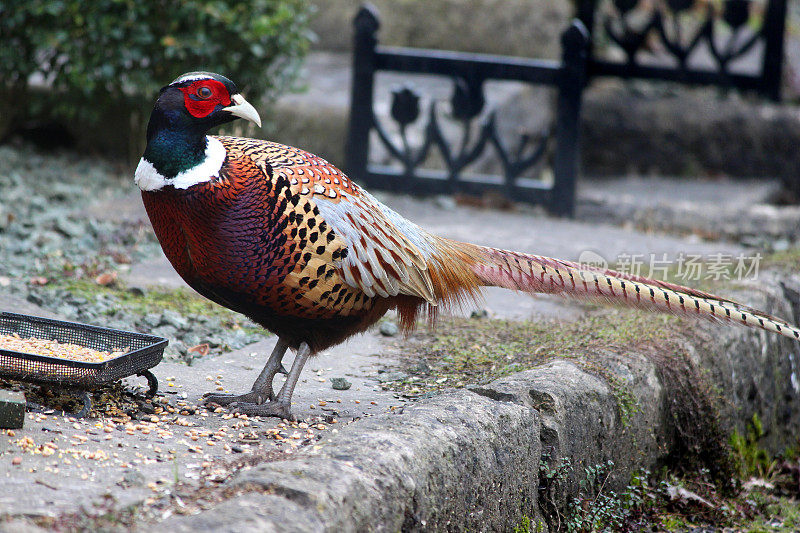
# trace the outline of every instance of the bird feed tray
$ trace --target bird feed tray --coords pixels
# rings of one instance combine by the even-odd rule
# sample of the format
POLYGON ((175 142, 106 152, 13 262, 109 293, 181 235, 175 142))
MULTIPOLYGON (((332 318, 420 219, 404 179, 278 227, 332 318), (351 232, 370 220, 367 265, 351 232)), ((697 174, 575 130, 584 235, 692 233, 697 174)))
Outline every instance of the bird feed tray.
POLYGON ((37 339, 53 341, 62 345, 75 345, 105 354, 109 357, 101 361, 89 361, 29 353, 5 348, 0 343, 0 377, 30 382, 48 383, 88 390, 131 375, 141 375, 147 378, 152 396, 158 388, 157 380, 149 370, 161 361, 168 340, 157 336, 6 312, 0 312, 0 336, 11 335, 20 339, 37 339))

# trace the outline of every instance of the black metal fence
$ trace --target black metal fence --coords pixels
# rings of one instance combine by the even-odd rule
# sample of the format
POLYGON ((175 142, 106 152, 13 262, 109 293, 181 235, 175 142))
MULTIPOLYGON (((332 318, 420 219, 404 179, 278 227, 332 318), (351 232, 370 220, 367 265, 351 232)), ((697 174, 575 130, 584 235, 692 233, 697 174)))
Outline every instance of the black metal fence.
POLYGON ((512 200, 541 204, 554 214, 568 216, 573 215, 578 158, 578 129, 581 95, 585 80, 588 34, 582 22, 577 19, 562 35, 562 61, 552 61, 418 49, 384 47, 378 44, 376 35, 380 23, 373 7, 360 8, 355 20, 355 42, 352 96, 346 162, 347 171, 353 179, 369 187, 422 194, 438 194, 460 192, 474 195, 496 190, 512 200), (485 105, 484 84, 487 80, 511 80, 553 87, 558 91, 554 136, 553 179, 551 184, 530 180, 520 180, 519 176, 542 160, 550 134, 546 134, 535 144, 529 136, 522 136, 514 149, 507 147, 498 133, 495 114, 491 112, 478 130, 477 138, 468 143, 474 122, 480 116, 485 105), (453 79, 454 88, 451 100, 452 116, 462 124, 462 137, 458 147, 450 143, 442 132, 435 101, 427 111, 422 143, 414 147, 408 138, 407 127, 418 120, 420 113, 419 94, 407 87, 395 90, 392 96, 391 117, 397 124, 401 138, 393 139, 376 115, 374 108, 374 79, 378 70, 443 76, 453 79), (478 175, 464 171, 488 150, 493 150, 503 169, 502 176, 478 175), (377 165, 369 161, 370 134, 373 129, 390 156, 401 168, 377 165), (446 170, 440 171, 420 167, 434 148, 438 149, 446 170))
POLYGON ((465 193, 478 195, 494 190, 512 200, 544 205, 553 214, 567 216, 573 215, 579 148, 580 109, 583 89, 591 78, 605 76, 673 81, 693 85, 709 85, 754 92, 776 101, 780 100, 786 7, 786 0, 577 0, 577 18, 562 35, 562 60, 555 61, 379 46, 376 35, 380 24, 374 8, 363 6, 356 16, 353 82, 349 129, 346 148, 346 168, 352 178, 370 187, 421 194, 465 193), (537 143, 524 134, 514 149, 507 147, 498 133, 495 113, 489 113, 472 142, 470 134, 485 105, 484 85, 487 80, 513 80, 556 88, 557 95, 554 134, 545 133, 537 143), (424 114, 423 140, 413 147, 406 129, 421 116, 419 94, 407 87, 393 91, 390 116, 397 124, 400 138, 392 137, 374 112, 375 75, 379 70, 442 76, 453 78, 452 115, 462 126, 461 141, 457 147, 442 133, 435 101, 424 114), (552 137, 555 141, 552 183, 519 179, 522 174, 540 162, 552 137), (488 150, 493 150, 503 171, 499 177, 464 172, 488 150), (396 165, 371 164, 369 156, 372 130, 396 165), (622 50, 624 58, 616 62, 598 54, 600 41, 622 50), (437 149, 445 166, 444 172, 421 167, 433 149, 437 149), (750 58, 745 70, 735 65, 746 57, 750 58))
POLYGON ((718 2, 691 0, 579 0, 577 15, 592 33, 587 69, 588 78, 607 76, 672 81, 694 85, 710 85, 754 92, 778 102, 781 94, 781 77, 784 49, 784 33, 787 8, 787 0, 722 0, 718 2), (597 43, 602 41, 623 50, 624 59, 616 61, 600 56, 597 43), (734 69, 736 61, 749 63, 746 68, 734 69))

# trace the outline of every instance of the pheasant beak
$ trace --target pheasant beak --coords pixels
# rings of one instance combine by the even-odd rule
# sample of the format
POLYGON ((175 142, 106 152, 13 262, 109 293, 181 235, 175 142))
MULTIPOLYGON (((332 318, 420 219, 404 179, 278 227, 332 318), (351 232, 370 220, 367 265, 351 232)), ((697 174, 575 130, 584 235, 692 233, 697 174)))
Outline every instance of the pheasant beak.
POLYGON ((227 111, 233 115, 245 119, 254 123, 261 128, 261 120, 259 115, 255 108, 239 94, 236 94, 231 97, 232 102, 236 105, 229 106, 222 109, 227 111))

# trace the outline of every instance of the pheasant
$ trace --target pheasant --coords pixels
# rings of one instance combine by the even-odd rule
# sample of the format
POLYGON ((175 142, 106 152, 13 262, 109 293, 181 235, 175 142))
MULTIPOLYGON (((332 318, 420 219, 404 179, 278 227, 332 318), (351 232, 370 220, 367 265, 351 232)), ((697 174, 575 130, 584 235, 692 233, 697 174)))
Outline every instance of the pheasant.
POLYGON ((232 407, 243 413, 291 418, 291 396, 305 362, 313 355, 367 329, 389 310, 397 310, 402 329, 412 330, 421 312, 434 317, 438 309, 478 298, 482 287, 495 286, 532 293, 550 293, 581 298, 596 298, 625 305, 735 322, 800 339, 800 330, 786 322, 727 299, 682 286, 557 259, 458 242, 431 234, 381 203, 326 160, 305 151, 265 140, 207 135, 210 128, 241 118, 260 124, 258 113, 239 93, 233 81, 215 73, 193 72, 181 76, 161 90, 148 124, 146 148, 134 176, 162 250, 181 277, 198 293, 255 321, 279 337, 275 347, 250 391, 242 394, 207 394, 204 401, 232 407), (289 347, 298 352, 288 373, 282 365, 282 358, 289 347), (281 390, 275 394, 272 381, 279 372, 288 374, 281 390))

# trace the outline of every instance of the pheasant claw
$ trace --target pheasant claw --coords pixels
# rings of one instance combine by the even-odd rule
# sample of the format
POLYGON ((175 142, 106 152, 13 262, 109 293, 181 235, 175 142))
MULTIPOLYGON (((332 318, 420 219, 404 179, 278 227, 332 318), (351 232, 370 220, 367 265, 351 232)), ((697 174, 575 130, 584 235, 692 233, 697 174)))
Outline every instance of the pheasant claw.
POLYGON ((290 410, 290 402, 271 401, 269 402, 260 404, 250 403, 237 403, 231 404, 232 411, 242 414, 261 416, 270 416, 295 421, 296 419, 290 410))
POLYGON ((236 403, 245 403, 257 405, 262 404, 270 398, 262 392, 253 390, 247 393, 241 394, 215 393, 205 393, 202 398, 204 404, 216 404, 222 406, 227 406, 236 403))

